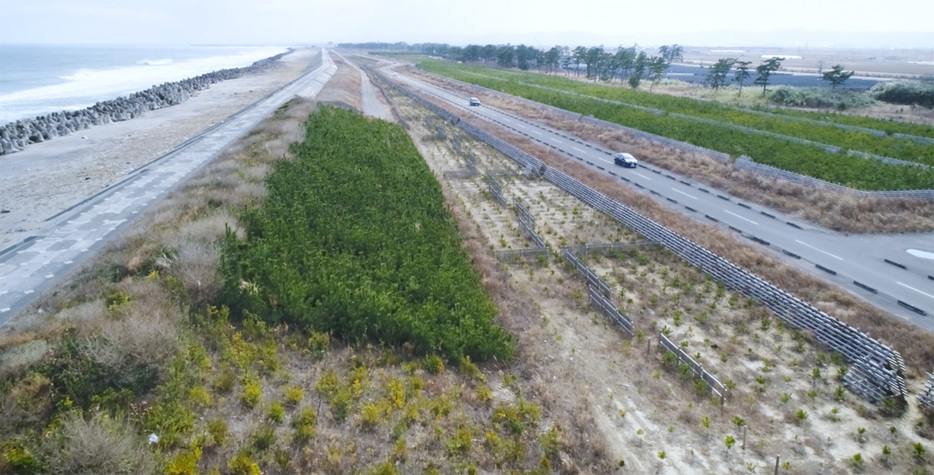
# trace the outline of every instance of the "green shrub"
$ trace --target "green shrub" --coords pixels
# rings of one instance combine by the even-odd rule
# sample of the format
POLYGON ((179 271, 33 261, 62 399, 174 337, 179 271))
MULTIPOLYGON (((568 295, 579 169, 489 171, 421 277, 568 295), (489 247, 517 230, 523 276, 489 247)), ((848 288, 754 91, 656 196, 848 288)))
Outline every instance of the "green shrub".
POLYGON ((283 405, 277 401, 273 401, 270 405, 267 412, 267 420, 271 421, 278 424, 282 422, 284 418, 285 413, 285 409, 283 405))
POLYGON ((848 90, 829 90, 825 88, 807 88, 801 87, 779 86, 772 90, 768 95, 768 101, 783 106, 817 108, 829 108, 841 110, 864 107, 872 105, 872 98, 864 93, 848 90))
POLYGON ((252 409, 262 400, 262 388, 258 379, 250 378, 245 381, 241 396, 241 401, 245 407, 252 409))
POLYGON ((245 451, 239 451, 234 457, 229 460, 227 465, 231 475, 261 475, 261 470, 257 463, 253 461, 245 451))
POLYGON ((304 392, 303 388, 297 386, 295 387, 286 387, 284 391, 284 397, 286 405, 292 407, 297 406, 304 398, 304 392))
POLYGON ((228 438, 228 427, 226 421, 221 418, 215 418, 209 420, 207 423, 208 432, 216 446, 223 446, 228 438))
POLYGON ((313 408, 307 407, 302 410, 300 414, 292 419, 291 425, 295 431, 294 440, 299 443, 305 443, 315 437, 316 414, 313 408))
POLYGON ((928 82, 902 81, 894 82, 879 82, 870 89, 870 94, 876 99, 882 101, 896 104, 911 105, 917 105, 928 108, 934 108, 934 83, 928 82))
POLYGON ((113 401, 118 403, 108 409, 121 409, 127 399, 142 395, 154 388, 159 381, 158 367, 137 362, 131 355, 121 353, 119 349, 103 338, 97 337, 79 338, 75 331, 66 331, 61 337, 56 350, 52 352, 52 356, 39 371, 51 381, 56 401, 61 401, 68 397, 78 408, 89 409, 96 396, 110 395, 95 402, 113 401), (127 397, 119 397, 126 393, 127 397))
POLYGON ((2 457, 2 463, 0 463, 0 471, 11 473, 20 473, 24 474, 39 473, 43 470, 43 465, 31 449, 21 442, 17 440, 9 440, 0 445, 0 457, 2 457))

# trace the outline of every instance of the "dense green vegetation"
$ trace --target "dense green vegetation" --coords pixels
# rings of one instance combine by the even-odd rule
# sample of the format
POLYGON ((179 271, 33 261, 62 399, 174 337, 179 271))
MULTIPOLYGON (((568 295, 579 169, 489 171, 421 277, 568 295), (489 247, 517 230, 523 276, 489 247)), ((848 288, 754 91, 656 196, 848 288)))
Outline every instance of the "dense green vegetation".
POLYGON ((928 108, 934 108, 934 84, 917 82, 895 82, 891 83, 880 83, 873 87, 870 92, 876 99, 892 103, 910 105, 916 104, 928 108))
POLYGON ((243 241, 228 233, 223 254, 226 301, 236 313, 256 315, 271 324, 284 322, 358 341, 368 339, 394 345, 408 344, 421 353, 440 352, 455 360, 467 355, 476 360, 510 357, 511 337, 492 322, 497 310, 484 292, 478 275, 461 245, 456 223, 444 207, 440 186, 401 127, 332 108, 323 108, 307 120, 307 140, 292 147, 296 160, 280 162, 267 179, 268 197, 263 206, 245 215, 247 235, 243 241))
POLYGON ((732 156, 747 155, 756 161, 858 189, 871 190, 929 189, 934 181, 934 171, 902 166, 889 165, 873 160, 858 159, 841 153, 832 153, 812 145, 803 144, 728 127, 728 123, 835 145, 848 149, 895 156, 908 160, 908 151, 918 151, 912 160, 934 164, 934 151, 932 147, 890 137, 878 137, 871 134, 844 131, 832 126, 819 127, 809 123, 782 119, 712 103, 573 81, 559 77, 513 73, 451 64, 439 61, 422 61, 419 65, 429 71, 569 110, 726 153, 732 156), (660 109, 662 113, 641 109, 645 107, 660 109), (620 107, 619 102, 637 107, 620 107), (892 145, 889 150, 878 144, 892 145))

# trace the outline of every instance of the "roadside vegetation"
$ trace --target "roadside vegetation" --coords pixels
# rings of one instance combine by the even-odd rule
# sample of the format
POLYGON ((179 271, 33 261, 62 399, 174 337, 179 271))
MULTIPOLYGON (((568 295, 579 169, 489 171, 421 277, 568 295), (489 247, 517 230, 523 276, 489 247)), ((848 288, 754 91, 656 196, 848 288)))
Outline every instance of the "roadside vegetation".
POLYGON ((550 105, 729 154, 732 158, 745 155, 758 162, 861 190, 889 190, 928 189, 934 181, 934 169, 888 164, 877 160, 847 156, 846 150, 877 154, 925 164, 934 164, 934 156, 930 146, 899 138, 842 130, 830 124, 823 127, 768 114, 756 113, 710 102, 643 92, 617 87, 588 84, 559 77, 501 71, 431 60, 419 62, 419 67, 427 71, 550 105), (802 143, 797 138, 839 147, 839 151, 830 151, 819 145, 802 143))

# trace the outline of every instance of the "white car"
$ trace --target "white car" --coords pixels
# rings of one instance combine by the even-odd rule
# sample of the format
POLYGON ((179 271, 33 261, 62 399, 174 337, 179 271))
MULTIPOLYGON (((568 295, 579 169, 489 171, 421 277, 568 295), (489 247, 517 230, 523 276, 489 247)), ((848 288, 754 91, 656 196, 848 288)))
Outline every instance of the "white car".
POLYGON ((480 103, 479 99, 475 97, 471 97, 470 99, 469 97, 469 105, 472 106, 478 106, 481 104, 480 103))
POLYGON ((636 168, 638 163, 637 159, 634 158, 631 154, 627 153, 616 153, 614 157, 614 163, 619 166, 630 168, 636 168))

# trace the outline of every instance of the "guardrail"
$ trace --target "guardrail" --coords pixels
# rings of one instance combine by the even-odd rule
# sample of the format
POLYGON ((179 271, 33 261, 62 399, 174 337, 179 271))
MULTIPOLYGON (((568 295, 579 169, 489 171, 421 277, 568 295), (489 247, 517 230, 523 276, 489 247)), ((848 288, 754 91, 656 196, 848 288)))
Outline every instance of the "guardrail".
POLYGON ((903 377, 905 370, 903 359, 899 353, 857 329, 821 311, 697 244, 557 170, 547 167, 544 163, 502 140, 471 124, 404 88, 398 87, 403 94, 498 150, 528 170, 540 171, 544 178, 597 210, 605 213, 653 242, 658 243, 685 260, 744 296, 757 300, 793 327, 811 331, 819 342, 842 355, 850 365, 853 376, 844 382, 851 391, 874 403, 886 398, 893 398, 902 404, 908 399, 903 377))
POLYGON ((659 337, 660 346, 672 353, 678 358, 679 364, 687 364, 691 369, 693 377, 701 379, 720 399, 720 406, 724 405, 727 389, 716 377, 704 369, 702 365, 698 363, 663 334, 660 332, 659 337))

